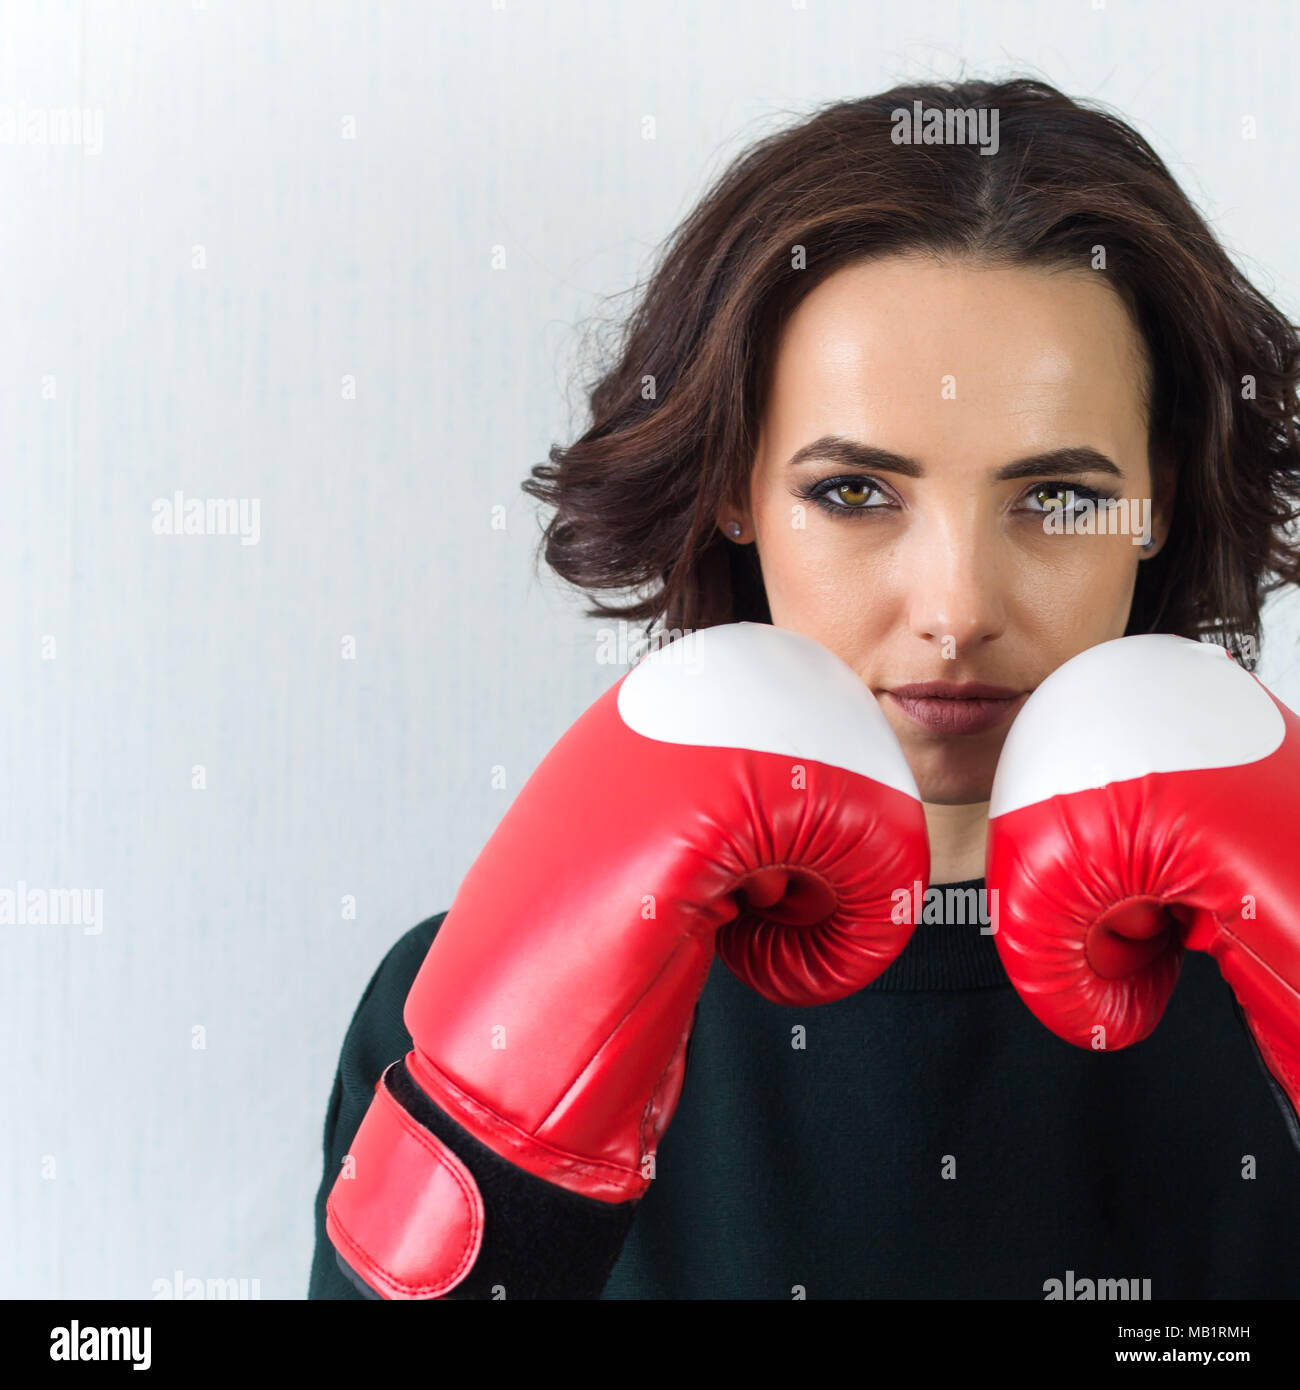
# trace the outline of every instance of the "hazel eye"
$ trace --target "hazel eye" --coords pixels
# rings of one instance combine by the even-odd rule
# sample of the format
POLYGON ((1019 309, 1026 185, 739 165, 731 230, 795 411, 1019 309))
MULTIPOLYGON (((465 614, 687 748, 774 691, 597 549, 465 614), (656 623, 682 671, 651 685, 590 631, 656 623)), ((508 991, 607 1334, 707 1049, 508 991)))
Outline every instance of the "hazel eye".
POLYGON ((1026 495, 1026 502, 1040 505, 1026 505, 1025 510, 1031 514, 1039 517, 1058 512, 1082 513, 1090 506, 1096 507, 1106 505, 1115 498, 1113 494, 1082 485, 1062 482, 1048 482, 1034 485, 1026 495))
POLYGON ((797 495, 811 501, 826 513, 843 516, 877 513, 888 509, 889 504, 884 499, 884 491, 878 482, 867 476, 842 476, 824 479, 814 485, 800 489, 797 495), (871 501, 878 495, 881 500, 871 501))
POLYGON ((1043 485, 1033 490, 1031 496, 1041 501, 1045 498, 1050 499, 1043 504, 1042 511, 1064 510, 1068 505, 1073 505, 1074 494, 1072 490, 1059 485, 1043 485))
POLYGON ((877 489, 873 485, 864 482, 861 486, 853 483, 844 483, 837 486, 827 495, 834 495, 845 505, 850 508, 857 508, 862 506, 877 489))
POLYGON ((822 479, 816 482, 803 485, 794 490, 794 495, 811 503, 826 514, 841 519, 857 518, 868 516, 880 517, 895 509, 895 504, 890 502, 886 490, 879 482, 867 475, 840 475, 822 479), (878 494, 880 500, 872 500, 878 494))

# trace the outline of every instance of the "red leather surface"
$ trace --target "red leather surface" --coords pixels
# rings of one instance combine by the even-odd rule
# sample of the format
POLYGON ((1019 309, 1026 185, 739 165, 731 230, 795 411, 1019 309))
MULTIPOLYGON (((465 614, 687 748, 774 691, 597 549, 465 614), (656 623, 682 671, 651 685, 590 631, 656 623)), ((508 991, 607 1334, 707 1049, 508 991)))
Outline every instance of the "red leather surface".
POLYGON ((928 845, 920 802, 855 773, 782 755, 664 743, 628 730, 617 713, 617 684, 589 709, 538 768, 465 878, 408 997, 404 1016, 420 1060, 411 1067, 421 1085, 484 1142, 534 1173, 598 1198, 624 1201, 645 1191, 642 1164, 675 1107, 693 1008, 716 949, 736 975, 775 1002, 808 1005, 842 998, 875 978, 904 947, 912 927, 891 922, 892 892, 927 877, 928 845), (754 908, 753 899, 771 899, 787 874, 801 883, 789 908, 754 908))
POLYGON ((475 1181, 461 1160, 434 1135, 419 1125, 393 1097, 382 1078, 350 1149, 353 1171, 341 1174, 327 1199, 326 1230, 333 1244, 374 1289, 388 1299, 434 1299, 458 1284, 472 1266, 481 1248, 484 1225, 483 1203, 475 1181))
POLYGON ((999 951, 1009 975, 1033 1013, 1059 1036, 1091 1048, 1096 1025, 1104 1025, 1106 1048, 1124 1047, 1148 1035, 1157 1024, 1175 984, 1184 948, 1209 952, 1237 997, 1266 1062, 1297 1108, 1300 1101, 1300 718, 1274 699, 1285 721, 1286 736, 1273 754, 1237 767, 1160 773, 1049 799, 990 821, 987 882, 1000 891, 999 951))

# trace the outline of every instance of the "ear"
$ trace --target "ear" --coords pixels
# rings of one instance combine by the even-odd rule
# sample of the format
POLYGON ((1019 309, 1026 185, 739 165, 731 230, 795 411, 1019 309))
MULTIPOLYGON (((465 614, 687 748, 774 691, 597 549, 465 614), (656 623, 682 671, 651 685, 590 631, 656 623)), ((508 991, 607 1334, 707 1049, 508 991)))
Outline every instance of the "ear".
POLYGON ((725 538, 739 544, 744 544, 751 539, 748 517, 733 506, 721 505, 715 513, 715 523, 725 538))
POLYGON ((1152 486, 1151 549, 1142 551, 1142 559, 1152 558, 1162 550, 1168 538, 1177 488, 1177 470, 1172 460, 1161 450, 1153 446, 1150 455, 1152 486))

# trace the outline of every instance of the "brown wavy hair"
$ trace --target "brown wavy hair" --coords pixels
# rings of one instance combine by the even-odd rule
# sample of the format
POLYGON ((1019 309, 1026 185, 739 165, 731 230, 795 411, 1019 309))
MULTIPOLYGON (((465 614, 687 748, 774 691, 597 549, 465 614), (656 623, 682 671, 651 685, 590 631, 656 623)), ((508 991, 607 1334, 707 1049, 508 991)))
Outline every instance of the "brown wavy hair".
POLYGON ((554 510, 538 546, 551 569, 595 600, 585 613, 670 629, 771 619, 753 544, 740 546, 721 535, 713 518, 720 504, 744 507, 763 396, 783 323, 800 300, 834 270, 866 257, 911 251, 978 258, 987 264, 1090 268, 1104 249, 1104 274, 1129 308, 1148 348, 1151 369, 1145 389, 1152 466, 1174 468, 1178 480, 1165 547, 1140 565, 1127 632, 1226 633, 1259 645, 1261 600, 1283 584, 1300 584, 1300 556, 1286 528, 1300 513, 1296 328, 1239 272, 1149 144, 1117 116, 1067 97, 1039 80, 896 86, 880 95, 834 103, 753 145, 721 175, 665 245, 613 356, 586 391, 592 424, 572 445, 553 446, 522 487, 554 510), (897 144, 891 113, 919 102, 924 109, 997 110, 1000 150, 990 158, 972 144, 897 144), (629 595, 620 602, 598 596, 613 589, 629 595), (792 268, 796 248, 803 248, 804 268, 792 268))

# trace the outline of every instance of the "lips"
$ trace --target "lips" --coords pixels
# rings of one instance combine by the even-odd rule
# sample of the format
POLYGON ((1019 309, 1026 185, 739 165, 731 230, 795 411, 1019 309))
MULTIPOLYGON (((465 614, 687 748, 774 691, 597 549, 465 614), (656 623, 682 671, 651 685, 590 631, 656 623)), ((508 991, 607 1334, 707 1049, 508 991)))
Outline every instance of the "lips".
POLYGON ((933 681, 898 686, 883 693, 913 721, 929 732, 948 735, 967 735, 987 732, 999 726, 1011 717, 1028 693, 1001 686, 975 682, 961 684, 943 681, 933 681))

